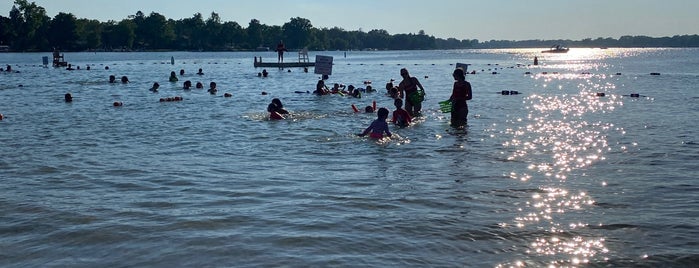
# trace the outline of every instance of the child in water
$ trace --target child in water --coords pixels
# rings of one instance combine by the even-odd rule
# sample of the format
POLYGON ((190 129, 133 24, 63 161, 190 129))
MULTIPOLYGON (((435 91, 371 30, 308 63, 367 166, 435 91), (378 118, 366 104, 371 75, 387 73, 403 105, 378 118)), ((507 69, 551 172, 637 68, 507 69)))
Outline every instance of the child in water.
POLYGON ((383 138, 384 131, 388 137, 391 137, 392 135, 388 127, 386 120, 388 116, 389 112, 386 108, 379 108, 377 114, 378 118, 371 123, 369 127, 368 127, 361 133, 356 135, 360 136, 364 136, 367 134, 374 139, 379 139, 383 138))
POLYGON ((402 99, 398 98, 394 100, 394 104, 396 108, 397 109, 393 112, 392 123, 402 128, 405 127, 409 126, 411 122, 411 118, 408 112, 402 108, 403 103, 402 99))
POLYGON ((273 120, 280 120, 285 118, 281 115, 284 114, 289 114, 289 112, 283 108, 283 104, 282 103, 278 98, 274 98, 269 105, 268 104, 267 110, 270 114, 270 119, 273 120))

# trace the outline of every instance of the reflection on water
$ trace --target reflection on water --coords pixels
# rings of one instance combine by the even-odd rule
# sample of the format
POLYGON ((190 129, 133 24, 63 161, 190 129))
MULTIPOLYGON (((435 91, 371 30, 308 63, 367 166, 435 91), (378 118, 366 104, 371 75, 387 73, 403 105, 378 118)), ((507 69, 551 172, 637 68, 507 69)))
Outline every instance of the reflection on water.
MULTIPOLYGON (((590 55, 579 53, 571 53, 562 57, 553 67, 562 70, 566 74, 535 74, 532 79, 541 81, 541 87, 545 89, 550 85, 558 85, 555 89, 549 89, 550 93, 532 94, 524 98, 526 116, 510 120, 510 124, 515 126, 504 131, 513 137, 502 145, 511 151, 507 161, 522 161, 527 163, 527 171, 512 172, 509 177, 525 182, 531 182, 539 186, 540 192, 532 194, 531 200, 523 203, 518 209, 519 213, 514 219, 513 228, 532 231, 535 235, 529 236, 528 247, 523 251, 527 254, 535 256, 550 267, 569 266, 589 263, 596 255, 608 252, 604 237, 587 234, 579 230, 587 228, 589 224, 579 212, 592 209, 595 203, 594 197, 587 195, 585 188, 590 186, 568 188, 574 185, 586 185, 580 182, 570 183, 566 181, 588 179, 580 171, 599 161, 605 160, 605 154, 611 150, 606 137, 610 131, 621 131, 602 119, 596 122, 597 115, 614 111, 621 103, 616 96, 603 97, 599 92, 609 92, 615 88, 614 84, 606 81, 607 77, 603 75, 593 76, 588 73, 576 74, 581 69, 588 70, 598 68, 589 65, 594 63, 585 63, 590 55)), ((501 266, 524 266, 525 260, 519 260, 501 266)))

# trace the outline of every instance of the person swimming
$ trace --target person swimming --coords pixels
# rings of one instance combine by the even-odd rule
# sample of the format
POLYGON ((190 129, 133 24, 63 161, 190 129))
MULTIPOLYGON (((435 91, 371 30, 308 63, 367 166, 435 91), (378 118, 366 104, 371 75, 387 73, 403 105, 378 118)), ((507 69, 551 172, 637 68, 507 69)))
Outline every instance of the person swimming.
POLYGON ((215 95, 216 94, 218 90, 217 88, 217 84, 214 82, 210 82, 210 88, 206 91, 213 95, 215 95))
POLYGON ((171 82, 177 82, 178 80, 178 79, 175 72, 173 70, 170 75, 169 80, 171 82))
POLYGON ((158 92, 158 89, 160 85, 158 84, 160 83, 155 82, 151 88, 148 90, 154 92, 158 92))
POLYGON ((273 120, 279 120, 284 119, 283 114, 289 114, 289 112, 283 108, 283 105, 279 98, 274 98, 269 105, 268 104, 267 110, 270 114, 270 119, 273 120))

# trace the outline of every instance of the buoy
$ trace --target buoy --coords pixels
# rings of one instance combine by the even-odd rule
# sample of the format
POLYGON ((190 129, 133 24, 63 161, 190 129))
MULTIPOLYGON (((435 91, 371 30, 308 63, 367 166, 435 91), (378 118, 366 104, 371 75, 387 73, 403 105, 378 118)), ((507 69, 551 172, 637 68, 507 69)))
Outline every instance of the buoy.
POLYGON ((115 107, 123 106, 123 103, 118 101, 115 101, 113 104, 114 108, 115 107))
POLYGON ((375 112, 377 105, 375 99, 372 103, 372 108, 375 112))
MULTIPOLYGON (((264 91, 263 92, 262 90, 261 95, 268 95, 268 93, 264 91)), ((298 93, 298 92, 297 91, 297 93, 298 93)))
POLYGON ((510 93, 509 91, 510 95, 516 95, 520 93, 517 91, 510 91, 510 93))
POLYGON ((528 71, 524 73, 527 75, 530 75, 532 73, 528 71))
POLYGON ((165 102, 165 99, 164 98, 160 98, 159 101, 161 102, 165 102))
POLYGON ((615 75, 619 76, 623 74, 619 73, 621 72, 617 72, 615 75))
POLYGON ((502 90, 501 93, 501 95, 510 95, 510 91, 506 90, 502 90))
POLYGON ((604 97, 606 94, 603 92, 598 92, 597 94, 596 92, 596 96, 600 97, 604 97))
POLYGON ((356 104, 352 104, 351 107, 355 113, 359 112, 359 109, 354 105, 356 104))
POLYGON ((224 93, 224 97, 232 97, 232 94, 230 93, 224 93))
POLYGON ((650 75, 660 75, 660 73, 655 72, 651 72, 653 73, 650 73, 650 75))
POLYGON ((543 76, 544 75, 548 74, 548 72, 542 72, 543 76))
POLYGON ((640 94, 636 93, 632 93, 631 95, 630 93, 630 97, 636 97, 636 98, 640 97, 640 94))

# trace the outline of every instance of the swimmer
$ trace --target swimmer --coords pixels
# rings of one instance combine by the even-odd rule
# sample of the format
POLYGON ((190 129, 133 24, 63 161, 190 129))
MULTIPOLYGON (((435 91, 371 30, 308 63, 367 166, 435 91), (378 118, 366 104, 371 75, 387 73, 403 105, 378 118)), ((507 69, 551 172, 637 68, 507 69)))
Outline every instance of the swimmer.
POLYGON ((110 75, 109 78, 109 83, 115 83, 116 79, 114 75, 110 75))
POLYGON ((325 85, 325 83, 322 79, 317 82, 316 89, 313 93, 319 95, 324 95, 329 94, 329 91, 325 85))
POLYGON ((203 89, 203 84, 201 82, 197 82, 195 87, 197 88, 195 89, 203 89))
POLYGON ((365 107, 365 113, 373 113, 374 111, 373 107, 370 105, 369 105, 365 107))
POLYGON ((169 80, 171 82, 177 82, 178 80, 178 79, 175 72, 173 70, 170 75, 169 80))
POLYGON ((384 131, 388 137, 392 136, 387 123, 386 120, 388 116, 389 112, 386 108, 379 108, 377 114, 377 119, 372 122, 369 127, 368 127, 361 133, 356 135, 360 136, 364 136, 367 134, 374 139, 379 139, 383 138, 384 131))
POLYGON ((268 77, 268 73, 269 74, 266 69, 263 69, 262 74, 263 77, 268 77))
POLYGON ((398 98, 394 100, 394 104, 396 108, 396 109, 393 113, 392 119, 391 122, 396 125, 402 128, 405 127, 409 126, 411 122, 411 118, 408 112, 402 108, 403 104, 403 103, 402 99, 398 98))
POLYGON ((216 85, 217 86, 215 82, 211 82, 210 85, 210 87, 207 92, 211 93, 210 94, 214 95, 218 92, 217 91, 216 85))
POLYGON ((129 83, 129 81, 127 77, 128 76, 122 76, 121 78, 121 82, 124 84, 129 83))
POLYGON ((185 70, 183 69, 182 68, 179 72, 180 76, 183 76, 185 74, 185 70))
POLYGON ((72 93, 66 93, 64 96, 65 102, 72 102, 73 98, 71 94, 72 93))
POLYGON ((268 104, 267 110, 270 114, 270 119, 275 120, 285 119, 282 115, 283 114, 289 114, 289 112, 283 108, 283 104, 282 103, 278 98, 274 98, 269 105, 268 104))
POLYGON ((154 92, 158 92, 159 84, 160 83, 155 82, 151 88, 148 90, 154 92))
POLYGON ((183 85, 183 89, 186 90, 190 90, 190 89, 192 85, 191 81, 188 80, 184 82, 183 85))
POLYGON ((198 75, 204 75, 204 74, 201 68, 199 68, 197 74, 198 75))

